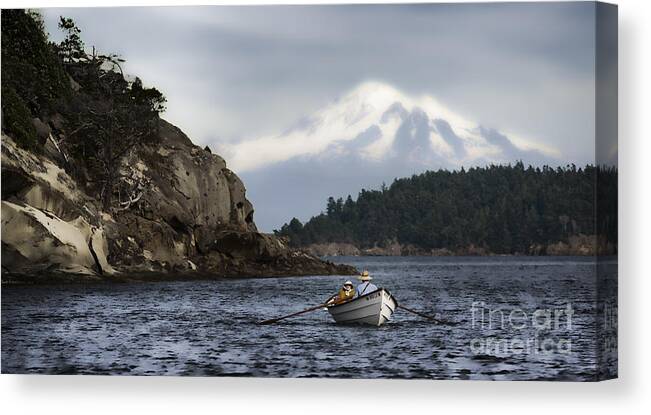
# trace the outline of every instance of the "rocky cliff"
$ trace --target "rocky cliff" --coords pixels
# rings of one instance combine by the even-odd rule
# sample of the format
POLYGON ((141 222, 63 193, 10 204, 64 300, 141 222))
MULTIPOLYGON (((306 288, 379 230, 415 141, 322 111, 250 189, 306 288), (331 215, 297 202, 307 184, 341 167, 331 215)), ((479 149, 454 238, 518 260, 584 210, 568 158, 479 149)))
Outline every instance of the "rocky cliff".
POLYGON ((60 43, 50 41, 38 12, 13 9, 2 11, 2 56, 0 60, 2 83, 2 281, 109 280, 322 274, 349 274, 355 272, 353 268, 325 262, 312 255, 288 247, 284 239, 258 232, 254 220, 254 209, 246 197, 244 185, 219 156, 197 146, 180 130, 159 117, 165 110, 166 97, 154 87, 146 87, 138 77, 124 77, 120 64, 125 60, 114 54, 88 50, 79 36, 80 30, 71 19, 61 17, 60 26, 66 38, 60 43))
POLYGON ((312 255, 288 247, 283 239, 257 231, 254 221, 254 208, 246 198, 244 184, 227 166, 221 157, 197 146, 175 126, 161 120, 158 138, 153 144, 138 146, 127 155, 121 171, 124 193, 119 193, 116 208, 102 212, 100 201, 90 196, 66 169, 66 157, 53 135, 56 125, 55 119, 34 119, 34 125, 45 140, 44 151, 36 153, 22 148, 8 135, 2 134, 2 282, 31 282, 73 280, 109 280, 201 278, 320 274, 353 274, 355 269, 323 261, 312 255))

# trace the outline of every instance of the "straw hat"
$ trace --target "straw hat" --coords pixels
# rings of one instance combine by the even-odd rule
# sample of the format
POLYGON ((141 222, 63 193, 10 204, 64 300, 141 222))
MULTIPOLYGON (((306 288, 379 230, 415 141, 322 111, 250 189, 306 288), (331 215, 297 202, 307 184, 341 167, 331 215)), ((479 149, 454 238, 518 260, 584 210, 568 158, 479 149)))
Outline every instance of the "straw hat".
POLYGON ((359 280, 364 281, 368 281, 372 280, 372 278, 367 270, 366 270, 362 272, 362 273, 358 278, 359 280))

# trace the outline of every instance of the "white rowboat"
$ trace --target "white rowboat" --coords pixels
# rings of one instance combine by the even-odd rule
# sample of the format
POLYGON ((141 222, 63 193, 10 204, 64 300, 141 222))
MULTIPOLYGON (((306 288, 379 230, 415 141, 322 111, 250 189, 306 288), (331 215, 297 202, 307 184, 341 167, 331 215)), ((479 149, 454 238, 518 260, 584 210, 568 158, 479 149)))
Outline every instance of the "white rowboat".
POLYGON ((396 300, 389 291, 383 288, 379 288, 378 290, 368 293, 344 303, 328 306, 327 309, 337 323, 348 324, 364 324, 376 326, 380 326, 391 319, 391 317, 398 305, 396 300))

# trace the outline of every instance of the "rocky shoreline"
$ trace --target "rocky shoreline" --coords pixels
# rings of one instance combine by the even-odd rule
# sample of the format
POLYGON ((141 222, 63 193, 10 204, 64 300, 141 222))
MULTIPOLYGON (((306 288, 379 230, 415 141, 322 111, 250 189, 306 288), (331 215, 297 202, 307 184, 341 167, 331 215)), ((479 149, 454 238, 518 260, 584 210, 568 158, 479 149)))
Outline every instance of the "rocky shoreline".
POLYGON ((381 246, 376 246, 368 248, 361 248, 349 243, 339 243, 313 244, 302 248, 307 252, 318 257, 349 256, 430 256, 434 257, 457 256, 593 256, 616 255, 617 251, 615 246, 609 243, 603 238, 599 238, 593 235, 574 235, 569 237, 567 241, 560 241, 546 245, 537 244, 530 246, 528 251, 520 253, 495 253, 485 248, 472 245, 456 249, 450 249, 446 248, 427 250, 411 245, 403 245, 397 242, 389 242, 381 246))
POLYGON ((171 272, 140 271, 125 273, 116 273, 108 275, 59 272, 29 273, 19 273, 3 271, 1 282, 3 286, 24 285, 47 285, 121 283, 172 282, 187 281, 215 281, 236 279, 297 277, 311 275, 354 275, 359 273, 354 267, 311 258, 303 264, 294 263, 289 266, 275 266, 262 265, 257 267, 249 264, 246 268, 231 270, 226 273, 218 273, 211 271, 193 271, 171 272))

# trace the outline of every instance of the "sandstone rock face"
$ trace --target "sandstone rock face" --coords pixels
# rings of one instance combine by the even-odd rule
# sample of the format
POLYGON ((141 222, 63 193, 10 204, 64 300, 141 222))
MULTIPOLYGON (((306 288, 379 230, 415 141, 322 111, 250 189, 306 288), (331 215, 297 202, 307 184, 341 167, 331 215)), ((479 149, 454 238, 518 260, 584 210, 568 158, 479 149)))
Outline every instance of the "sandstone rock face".
POLYGON ((26 205, 21 206, 7 201, 2 201, 2 244, 11 247, 13 252, 17 254, 8 258, 3 258, 3 266, 10 269, 20 267, 25 271, 42 272, 47 270, 92 275, 115 272, 107 262, 104 250, 106 245, 101 233, 95 233, 96 229, 92 226, 81 216, 72 221, 67 222, 48 212, 26 205))
POLYGON ((186 135, 169 123, 162 121, 157 144, 135 148, 127 157, 122 169, 123 183, 115 197, 116 205, 108 212, 101 211, 101 204, 86 193, 64 169, 65 154, 55 158, 48 150, 42 155, 35 155, 18 147, 10 137, 2 135, 2 257, 3 281, 32 281, 39 275, 76 275, 83 279, 94 278, 127 280, 138 279, 290 275, 321 274, 352 274, 356 269, 322 261, 314 256, 288 248, 284 241, 274 236, 258 233, 253 218, 254 210, 246 195, 244 184, 227 166, 221 157, 194 145, 186 135))
POLYGON ((115 273, 106 258, 107 242, 95 217, 98 211, 92 200, 79 191, 73 179, 62 169, 47 159, 37 156, 17 147, 9 137, 2 136, 2 272, 39 273, 44 271, 82 274, 90 276, 115 273))
POLYGON ((150 189, 143 195, 150 209, 171 225, 181 223, 192 228, 202 227, 217 228, 227 226, 249 231, 256 231, 253 219, 253 207, 246 198, 244 185, 236 175, 226 168, 226 163, 221 157, 194 145, 179 129, 168 123, 163 121, 160 130, 160 142, 154 146, 143 148, 133 154, 126 164, 135 176, 150 183, 150 189))

